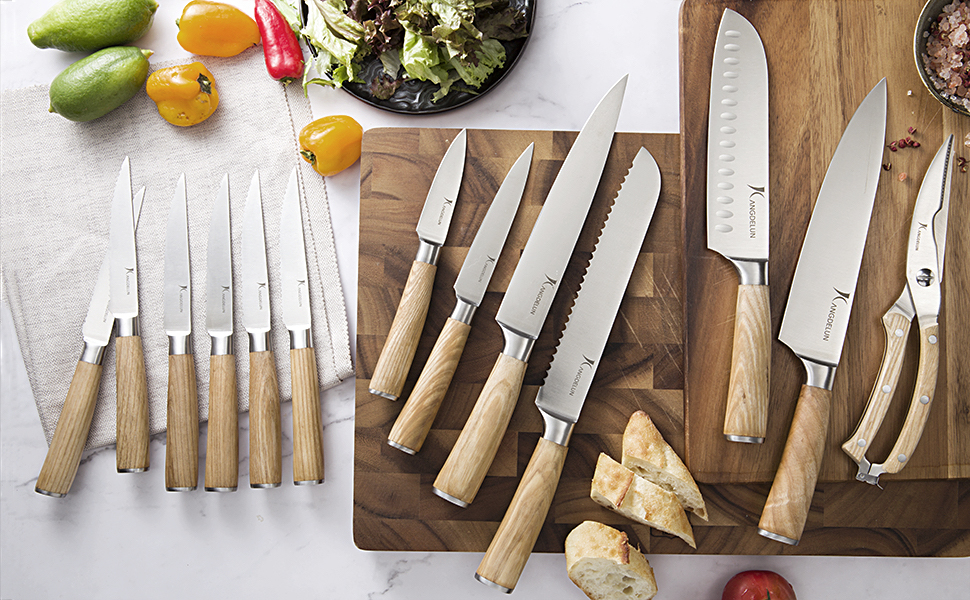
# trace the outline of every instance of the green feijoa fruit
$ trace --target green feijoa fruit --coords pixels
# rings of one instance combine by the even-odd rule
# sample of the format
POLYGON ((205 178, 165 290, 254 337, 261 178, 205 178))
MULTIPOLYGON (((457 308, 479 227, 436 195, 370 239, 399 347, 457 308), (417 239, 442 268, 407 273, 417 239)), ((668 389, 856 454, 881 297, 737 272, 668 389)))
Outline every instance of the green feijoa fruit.
POLYGON ((72 121, 88 121, 101 117, 122 105, 144 87, 149 71, 149 57, 153 51, 128 46, 103 49, 70 65, 53 80, 50 87, 50 110, 72 121))
POLYGON ((66 51, 87 52, 130 43, 142 37, 151 27, 154 15, 158 7, 156 0, 62 0, 28 26, 28 35, 32 43, 39 48, 54 48, 66 51))

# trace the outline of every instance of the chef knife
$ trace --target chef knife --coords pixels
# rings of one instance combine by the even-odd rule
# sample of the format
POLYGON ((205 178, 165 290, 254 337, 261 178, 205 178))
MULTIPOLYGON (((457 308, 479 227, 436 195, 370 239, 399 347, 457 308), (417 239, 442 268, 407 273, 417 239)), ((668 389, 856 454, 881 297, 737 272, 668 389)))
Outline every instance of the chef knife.
POLYGON ((572 430, 580 415, 659 198, 661 175, 655 160, 646 149, 640 148, 617 197, 598 240, 548 373, 535 401, 544 421, 544 430, 507 511, 475 575, 477 580, 507 593, 512 591, 527 561, 547 515, 558 484, 572 430))
POLYGON ((132 204, 130 167, 129 158, 125 157, 116 184, 111 208, 109 246, 110 250, 109 277, 109 308, 115 319, 117 409, 116 424, 116 466, 119 473, 143 472, 149 469, 149 422, 146 374, 142 341, 140 334, 139 317, 137 263, 132 204))
POLYGON ((397 310, 371 379, 368 389, 371 393, 393 400, 400 396, 418 344, 428 311, 439 252, 446 239, 463 174, 466 144, 466 131, 462 130, 455 138, 442 159, 431 185, 416 228, 419 240, 419 246, 416 257, 412 264, 397 310))
POLYGON ((165 254, 164 305, 164 328, 169 340, 169 352, 165 483, 167 491, 191 491, 196 489, 198 480, 198 440, 199 430, 197 382, 191 334, 191 290, 185 178, 183 173, 178 179, 171 203, 167 224, 165 254))
POLYGON ((725 8, 717 35, 712 67, 709 114, 707 196, 707 229, 708 247, 724 256, 733 264, 739 274, 731 365, 723 432, 729 442, 763 443, 766 431, 771 344, 771 328, 767 269, 769 250, 768 74, 764 47, 756 30, 743 16, 725 8))
POLYGON ((496 317, 504 336, 504 346, 468 419, 434 483, 433 493, 463 508, 472 502, 491 464, 506 429, 520 391, 530 353, 547 315, 583 225, 607 160, 627 81, 625 75, 604 97, 589 118, 573 144, 549 192, 514 272, 496 317))
MULTIPOLYGON (((106 254, 100 267, 87 313, 82 326, 82 337, 84 346, 59 417, 51 443, 34 490, 43 495, 60 498, 67 495, 75 478, 90 429, 99 392, 104 353, 112 332, 115 319, 108 309, 109 301, 109 254, 106 254)), ((141 188, 134 196, 134 221, 136 228, 146 188, 141 188)))
POLYGON ((238 489, 238 404, 236 386, 236 368, 233 344, 233 276, 231 248, 229 179, 228 174, 222 179, 211 215, 207 251, 206 306, 206 327, 211 340, 209 390, 209 405, 204 490, 214 492, 229 492, 238 489))
POLYGON ((280 228, 282 318, 289 333, 293 423, 293 476, 295 485, 317 484, 324 482, 324 466, 320 401, 317 369, 311 335, 311 318, 305 245, 297 171, 295 166, 290 175, 282 206, 280 228))
POLYGON ((801 389, 785 448, 759 523, 759 534, 787 544, 797 544, 806 521, 820 468, 828 427, 832 386, 846 333, 881 168, 886 124, 886 82, 884 78, 871 91, 856 111, 846 128, 831 160, 816 201, 795 271, 779 337, 804 364, 808 379, 801 389))
POLYGON ((513 165, 492 201, 470 247, 454 285, 457 299, 453 312, 447 320, 411 393, 389 434, 388 444, 410 454, 414 454, 420 450, 449 387, 471 329, 472 318, 483 299, 522 197, 529 174, 535 144, 530 144, 513 165))
POLYGON ((263 223, 259 174, 257 170, 252 177, 244 213, 243 236, 242 284, 243 324, 248 333, 249 349, 250 486, 254 488, 271 488, 280 486, 282 466, 280 402, 274 354, 270 344, 271 319, 268 272, 263 223))

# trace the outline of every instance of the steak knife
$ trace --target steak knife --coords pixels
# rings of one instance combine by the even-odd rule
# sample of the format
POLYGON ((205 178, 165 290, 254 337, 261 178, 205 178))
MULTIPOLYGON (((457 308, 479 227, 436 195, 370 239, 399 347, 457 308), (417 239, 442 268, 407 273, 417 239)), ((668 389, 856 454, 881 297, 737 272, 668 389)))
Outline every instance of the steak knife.
POLYGON ((463 508, 472 502, 494 458, 518 398, 529 357, 550 308, 563 274, 585 221, 609 153, 627 81, 625 75, 604 97, 589 118, 573 144, 549 192, 514 272, 496 317, 504 336, 504 346, 456 442, 434 483, 433 493, 463 508))
MULTIPOLYGON (((35 492, 57 498, 65 497, 73 484, 90 429, 100 388, 104 352, 112 334, 114 319, 109 310, 109 271, 110 255, 106 254, 99 270, 89 306, 82 328, 83 349, 66 396, 49 449, 35 486, 35 492)), ((146 188, 141 188, 134 197, 134 221, 136 228, 146 188)))
POLYGON ((416 228, 419 240, 419 246, 416 257, 412 264, 395 316, 370 381, 369 392, 395 401, 400 396, 418 344, 428 311, 439 252, 446 239, 462 179, 466 145, 466 131, 462 130, 454 139, 442 159, 430 188, 416 228))
POLYGON ((602 230, 544 383, 539 391, 535 402, 543 418, 544 429, 507 511, 475 575, 476 580, 507 593, 512 591, 527 561, 547 515, 557 487, 574 425, 578 420, 659 199, 661 176, 658 166, 650 153, 642 147, 635 158, 602 230))
POLYGON ((297 169, 291 171, 282 206, 280 232, 282 318, 289 333, 293 423, 293 476, 295 485, 317 484, 324 482, 324 465, 320 400, 317 368, 311 334, 311 318, 305 243, 297 169))
POLYGON ((887 103, 886 79, 882 79, 870 92, 858 108, 846 128, 831 160, 816 201, 796 267, 779 337, 804 364, 807 374, 806 384, 801 387, 786 445, 759 523, 759 533, 770 539, 789 544, 797 544, 805 525, 823 456, 828 426, 833 383, 843 347, 881 168, 886 125, 887 103))
POLYGON ((411 393, 389 434, 388 444, 410 454, 415 454, 422 446, 445 396, 464 349, 471 328, 472 318, 483 299, 520 203, 529 174, 535 144, 530 144, 513 165, 492 201, 470 247, 454 285, 457 299, 453 312, 447 320, 411 393))
POLYGON ((712 67, 709 116, 707 194, 707 246, 733 263, 739 275, 731 365, 723 432, 728 441, 762 444, 766 433, 771 344, 771 326, 767 267, 769 254, 769 188, 768 81, 767 62, 762 41, 752 24, 732 9, 725 8, 717 35, 712 67))

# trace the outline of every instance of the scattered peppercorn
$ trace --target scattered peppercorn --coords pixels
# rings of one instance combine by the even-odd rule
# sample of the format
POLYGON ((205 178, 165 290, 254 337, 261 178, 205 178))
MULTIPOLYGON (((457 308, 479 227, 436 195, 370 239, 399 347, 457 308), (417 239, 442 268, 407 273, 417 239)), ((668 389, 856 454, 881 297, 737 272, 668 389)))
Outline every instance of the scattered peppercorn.
POLYGON ((898 180, 901 182, 906 180, 908 176, 907 173, 903 172, 898 175, 898 180))
POLYGON ((883 170, 888 171, 889 171, 893 168, 892 167, 891 163, 884 163, 882 166, 883 170))

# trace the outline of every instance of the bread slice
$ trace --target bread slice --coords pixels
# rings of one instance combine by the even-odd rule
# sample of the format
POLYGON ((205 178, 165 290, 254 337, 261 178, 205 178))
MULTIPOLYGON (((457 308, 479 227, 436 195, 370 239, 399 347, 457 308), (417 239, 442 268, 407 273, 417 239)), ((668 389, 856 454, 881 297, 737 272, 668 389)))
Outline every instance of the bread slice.
POLYGON ((686 509, 706 521, 708 517, 705 502, 693 478, 681 459, 665 440, 648 415, 642 411, 637 411, 630 417, 622 439, 622 464, 637 474, 674 493, 686 509))
POLYGON ((620 598, 635 600, 651 600, 657 594, 658 590, 653 570, 645 557, 628 543, 627 534, 595 521, 585 521, 571 531, 565 541, 565 554, 568 577, 592 600, 606 600, 620 598))
POLYGON ((690 523, 682 506, 674 494, 639 476, 604 453, 600 453, 592 483, 590 496, 596 502, 630 519, 679 537, 689 544, 692 548, 696 548, 690 523))

